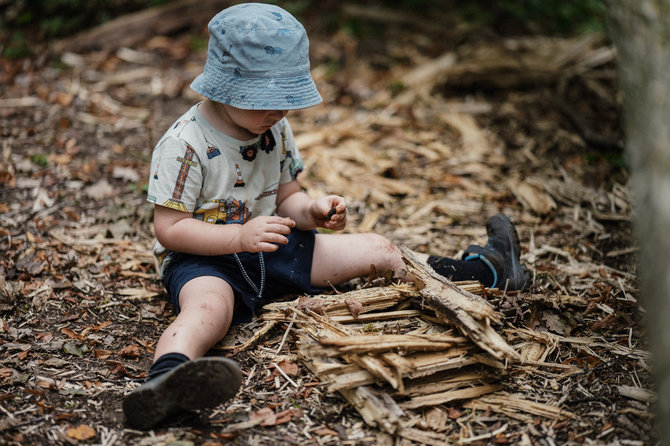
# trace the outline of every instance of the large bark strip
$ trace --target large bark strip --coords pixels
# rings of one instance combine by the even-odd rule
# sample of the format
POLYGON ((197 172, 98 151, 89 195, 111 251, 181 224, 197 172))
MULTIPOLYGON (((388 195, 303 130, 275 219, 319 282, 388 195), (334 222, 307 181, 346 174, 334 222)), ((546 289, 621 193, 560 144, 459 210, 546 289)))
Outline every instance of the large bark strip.
POLYGON ((652 348, 658 394, 658 425, 661 430, 661 443, 670 441, 670 311, 670 199, 670 81, 670 0, 620 0, 609 2, 612 35, 619 53, 620 84, 624 95, 624 126, 626 137, 625 145, 631 168, 631 179, 634 202, 634 225, 640 248, 639 273, 643 303, 648 311, 649 337, 652 348))
POLYGON ((450 281, 433 271, 426 263, 422 261, 409 249, 405 247, 400 248, 410 276, 419 290, 423 300, 424 305, 431 307, 440 315, 454 322, 462 332, 476 344, 499 360, 510 360, 516 362, 520 360, 520 355, 490 326, 491 322, 499 323, 499 319, 492 307, 482 298, 459 288, 450 281))

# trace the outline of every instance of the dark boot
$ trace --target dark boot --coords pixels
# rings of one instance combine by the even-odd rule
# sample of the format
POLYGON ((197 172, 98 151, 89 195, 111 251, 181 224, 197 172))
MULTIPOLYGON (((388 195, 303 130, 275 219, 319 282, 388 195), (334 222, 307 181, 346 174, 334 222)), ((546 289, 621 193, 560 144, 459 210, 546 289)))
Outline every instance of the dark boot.
POLYGON ((138 429, 147 430, 159 424, 170 416, 183 412, 214 407, 234 396, 239 388, 242 380, 241 372, 236 363, 226 358, 218 357, 204 357, 185 362, 171 370, 149 381, 125 396, 122 406, 128 426, 138 429))
POLYGON ((503 214, 496 214, 487 221, 486 227, 489 238, 484 247, 473 245, 465 250, 462 259, 467 260, 479 259, 488 265, 494 274, 494 284, 489 288, 495 288, 511 290, 521 290, 529 286, 529 275, 525 268, 520 262, 520 248, 518 234, 511 220, 503 214))

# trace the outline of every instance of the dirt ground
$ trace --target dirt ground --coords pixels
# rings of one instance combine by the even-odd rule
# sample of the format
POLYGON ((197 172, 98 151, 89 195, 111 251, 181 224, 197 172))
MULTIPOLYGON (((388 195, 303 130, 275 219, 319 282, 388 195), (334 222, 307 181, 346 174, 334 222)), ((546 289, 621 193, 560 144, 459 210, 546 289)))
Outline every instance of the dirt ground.
MULTIPOLYGON (((325 103, 289 116, 307 167, 300 179, 310 194, 338 193, 348 198, 351 232, 376 231, 416 251, 458 256, 469 244, 486 242, 484 221, 496 212, 506 212, 518 225, 524 262, 533 276, 528 292, 487 294, 503 322, 495 328, 517 349, 514 330, 527 329, 542 337, 543 360, 554 365, 535 372, 509 372, 502 387, 528 400, 552 405, 573 415, 549 418, 524 410, 471 409, 462 399, 415 411, 412 427, 439 435, 445 442, 473 444, 654 444, 653 396, 635 268, 636 246, 631 234, 631 202, 621 146, 615 57, 608 41, 597 36, 558 39, 541 36, 512 37, 458 27, 446 12, 427 23, 419 16, 395 16, 391 11, 341 7, 338 11, 360 34, 328 22, 330 15, 306 12, 304 20, 311 37, 312 69, 325 103)), ((206 26, 146 39, 131 47, 54 52, 44 48, 34 57, 19 61, 1 60, 0 105, 0 434, 3 444, 326 444, 413 444, 417 442, 365 422, 355 407, 316 378, 296 351, 297 328, 281 323, 244 350, 216 350, 237 361, 245 374, 244 386, 234 400, 211 411, 186 415, 150 433, 124 428, 121 398, 145 379, 156 340, 173 316, 151 258, 152 210, 145 197, 152 146, 166 128, 198 98, 187 86, 205 61, 206 26)), ((261 317, 234 333, 243 340, 262 325, 261 317)), ((339 291, 363 286, 357 281, 339 291)))

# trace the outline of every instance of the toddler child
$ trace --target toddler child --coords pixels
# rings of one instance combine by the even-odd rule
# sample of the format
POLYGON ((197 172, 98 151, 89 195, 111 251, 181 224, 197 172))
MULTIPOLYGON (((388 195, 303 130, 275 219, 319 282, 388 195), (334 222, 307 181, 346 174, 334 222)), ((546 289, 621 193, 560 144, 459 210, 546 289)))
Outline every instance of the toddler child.
MULTIPOLYGON (((399 249, 379 234, 316 233, 316 228, 343 231, 347 220, 347 202, 338 194, 311 199, 295 179, 304 167, 286 116, 289 110, 304 109, 322 101, 310 74, 307 32, 293 16, 278 6, 254 3, 236 5, 223 10, 210 21, 208 55, 203 72, 191 83, 191 88, 205 98, 182 115, 165 133, 153 151, 147 199, 154 204, 154 230, 158 242, 155 251, 166 254, 160 272, 177 316, 158 340, 148 381, 124 397, 123 408, 128 426, 148 430, 181 411, 214 407, 235 395, 241 383, 241 372, 233 360, 204 354, 224 337, 232 323, 250 320, 257 308, 284 294, 313 293, 370 273, 371 265, 379 272, 391 270, 399 280, 407 276, 399 249)), ((519 242, 515 228, 507 217, 498 213, 487 222, 488 241, 485 246, 471 246, 461 260, 422 255, 436 271, 453 280, 478 280, 489 287, 524 288, 529 278, 519 259, 519 242)))

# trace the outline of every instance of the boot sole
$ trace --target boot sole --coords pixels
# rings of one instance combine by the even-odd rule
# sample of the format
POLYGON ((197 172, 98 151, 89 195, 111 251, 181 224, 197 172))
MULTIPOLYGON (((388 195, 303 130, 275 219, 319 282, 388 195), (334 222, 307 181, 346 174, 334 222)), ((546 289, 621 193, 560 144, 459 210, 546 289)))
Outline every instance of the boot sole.
POLYGON ((126 396, 123 402, 123 409, 128 426, 144 430, 154 427, 171 415, 181 412, 215 407, 234 396, 241 385, 242 377, 240 370, 234 362, 226 358, 216 357, 205 357, 189 361, 143 385, 126 396))
POLYGON ((511 261, 510 264, 511 268, 510 272, 506 270, 504 275, 499 280, 498 289, 504 289, 506 285, 509 290, 520 290, 526 287, 529 280, 527 272, 518 260, 520 255, 520 246, 519 237, 514 225, 506 215, 502 214, 496 214, 489 219, 486 226, 489 237, 505 237, 509 242, 510 247, 509 252, 505 253, 511 261), (498 228, 497 232, 494 228, 498 228))

